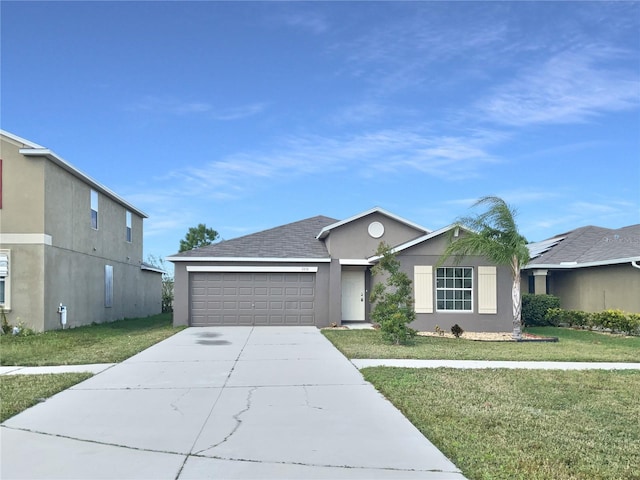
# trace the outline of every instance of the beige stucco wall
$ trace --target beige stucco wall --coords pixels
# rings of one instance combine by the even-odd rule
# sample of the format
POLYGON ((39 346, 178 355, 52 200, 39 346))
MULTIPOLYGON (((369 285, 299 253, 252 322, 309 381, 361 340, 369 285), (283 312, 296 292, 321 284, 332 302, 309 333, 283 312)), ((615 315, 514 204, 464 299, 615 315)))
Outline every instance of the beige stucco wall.
POLYGON ((8 316, 9 323, 17 323, 18 318, 31 328, 38 331, 60 328, 57 306, 61 303, 68 307, 68 327, 86 324, 152 315, 161 312, 161 274, 141 270, 140 265, 143 259, 143 218, 132 211, 132 242, 126 242, 126 207, 94 187, 98 192, 98 230, 91 227, 91 185, 44 157, 26 157, 17 151, 23 146, 2 136, 3 182, 3 203, 0 212, 0 232, 7 238, 6 234, 39 234, 41 239, 39 245, 11 244, 4 242, 0 247, 11 249, 11 311, 8 316), (114 272, 113 307, 104 307, 105 290, 105 265, 112 265, 114 272))
POLYGON ((44 170, 42 161, 38 159, 27 159, 18 152, 22 146, 3 136, 0 139, 0 153, 3 163, 2 207, 0 211, 0 233, 44 233, 44 170))
POLYGON ((28 245, 2 244, 1 248, 9 250, 10 254, 10 310, 6 311, 7 320, 10 325, 16 325, 21 322, 30 328, 39 331, 43 330, 44 286, 43 278, 44 266, 44 245, 28 245), (19 264, 20 268, 16 268, 19 264))
POLYGON ((559 297, 562 308, 580 310, 592 312, 608 309, 619 309, 627 312, 640 313, 640 269, 633 268, 630 263, 626 264, 550 271, 550 293, 559 297))

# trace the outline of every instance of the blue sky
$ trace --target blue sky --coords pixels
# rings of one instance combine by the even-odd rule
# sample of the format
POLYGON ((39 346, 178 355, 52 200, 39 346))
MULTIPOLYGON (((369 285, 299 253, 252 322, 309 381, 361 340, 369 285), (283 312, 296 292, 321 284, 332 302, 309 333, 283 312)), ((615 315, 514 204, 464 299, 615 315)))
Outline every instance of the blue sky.
POLYGON ((531 242, 589 224, 615 228, 640 222, 640 2, 264 2, 11 2, 1 2, 1 128, 47 147, 150 215, 145 222, 145 255, 166 256, 175 253, 188 228, 204 222, 228 239, 317 215, 344 219, 377 205, 433 230, 467 214, 475 198, 498 194, 517 209, 520 230, 531 242))

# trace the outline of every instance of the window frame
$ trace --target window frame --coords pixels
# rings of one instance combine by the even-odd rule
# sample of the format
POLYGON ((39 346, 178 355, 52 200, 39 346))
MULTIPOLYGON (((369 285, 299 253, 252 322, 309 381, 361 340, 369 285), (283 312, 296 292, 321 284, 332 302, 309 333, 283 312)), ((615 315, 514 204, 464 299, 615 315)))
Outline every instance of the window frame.
POLYGON ((113 265, 105 265, 104 271, 105 273, 105 308, 111 308, 113 305, 113 295, 114 289, 113 285, 114 281, 113 276, 113 265))
POLYGON ((132 243, 132 214, 131 212, 127 210, 125 214, 125 225, 126 223, 125 232, 125 239, 128 243, 132 243))
POLYGON ((98 230, 99 226, 98 218, 99 206, 99 196, 97 191, 91 188, 90 195, 90 202, 91 222, 91 226, 94 230, 98 230))
POLYGON ((474 277, 475 268, 470 266, 450 266, 446 267, 440 267, 436 269, 435 276, 435 288, 436 296, 435 301, 436 307, 436 311, 440 313, 474 313, 475 303, 475 299, 474 290, 475 286, 474 277), (462 307, 467 302, 470 308, 466 309, 455 308, 457 302, 462 302, 462 307), (453 298, 446 298, 446 292, 453 292, 453 298), (462 276, 456 276, 456 270, 463 270, 462 276), (462 292, 462 298, 456 298, 456 292, 462 292), (452 302, 454 308, 446 308, 449 302, 452 302), (469 280, 470 286, 464 286, 465 280, 469 280), (468 292, 470 298, 464 298, 464 292, 468 292), (440 292, 444 292, 445 298, 440 299, 440 292), (456 281, 462 281, 462 286, 457 286, 456 281), (464 274, 464 270, 471 272, 468 276, 464 274), (451 286, 447 286, 450 281, 454 284, 451 286), (444 285, 440 286, 440 281, 444 281, 444 285), (446 273, 451 273, 450 277, 446 273), (443 302, 443 306, 441 308, 441 302, 443 302))
POLYGON ((0 309, 7 311, 11 311, 11 255, 10 250, 6 249, 0 249, 0 254, 7 257, 7 276, 0 276, 0 281, 2 285, 4 300, 3 302, 0 302, 0 309))

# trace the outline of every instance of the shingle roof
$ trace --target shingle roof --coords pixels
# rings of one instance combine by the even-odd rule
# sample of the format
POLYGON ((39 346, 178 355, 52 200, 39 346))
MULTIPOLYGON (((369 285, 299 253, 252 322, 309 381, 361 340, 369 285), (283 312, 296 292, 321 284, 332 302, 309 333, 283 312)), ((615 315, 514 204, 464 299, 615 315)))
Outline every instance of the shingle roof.
POLYGON ((610 229, 593 226, 582 227, 541 242, 529 244, 530 251, 533 257, 528 266, 533 267, 537 265, 569 265, 573 263, 580 264, 596 262, 603 263, 610 261, 640 257, 640 223, 618 229, 610 229))
POLYGON ((326 226, 336 222, 336 219, 323 216, 317 216, 259 232, 173 255, 171 259, 186 260, 201 257, 262 258, 329 258, 329 254, 323 241, 315 239, 319 232, 326 226))

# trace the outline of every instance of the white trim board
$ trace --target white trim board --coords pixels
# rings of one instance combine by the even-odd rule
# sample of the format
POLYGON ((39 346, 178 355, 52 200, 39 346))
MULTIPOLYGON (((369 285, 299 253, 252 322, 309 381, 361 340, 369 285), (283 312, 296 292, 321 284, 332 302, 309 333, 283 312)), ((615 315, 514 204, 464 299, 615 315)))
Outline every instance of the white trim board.
POLYGON ((52 245, 52 236, 47 234, 31 233, 2 233, 0 236, 0 245, 7 244, 16 244, 23 245, 27 244, 36 245, 52 245))
POLYGON ((372 263, 365 259, 341 259, 343 258, 339 259, 339 263, 340 265, 353 266, 369 266, 373 265, 372 263))
POLYGON ((182 257, 171 256, 164 259, 173 262, 241 262, 246 263, 250 262, 254 263, 269 262, 275 262, 284 263, 288 262, 295 263, 330 263, 332 258, 281 258, 267 257, 263 258, 259 257, 190 257, 186 256, 182 257))
POLYGON ((315 273, 318 271, 318 267, 292 266, 206 266, 190 265, 186 267, 187 272, 227 272, 231 273, 252 272, 259 273, 263 272, 276 273, 315 273))

